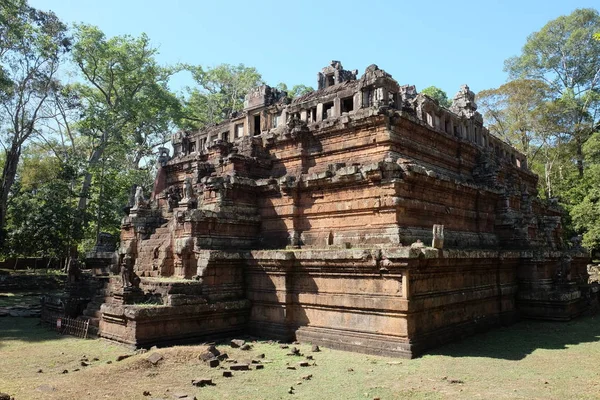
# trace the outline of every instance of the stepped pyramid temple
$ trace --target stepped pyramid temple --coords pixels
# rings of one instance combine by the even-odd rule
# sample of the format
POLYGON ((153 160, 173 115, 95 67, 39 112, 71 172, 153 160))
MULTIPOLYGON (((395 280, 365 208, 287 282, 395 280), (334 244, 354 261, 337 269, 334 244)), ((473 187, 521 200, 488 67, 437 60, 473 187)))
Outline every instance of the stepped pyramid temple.
POLYGON ((100 336, 138 347, 197 341, 246 333, 270 339, 307 341, 327 347, 410 358, 440 343, 523 318, 568 320, 597 306, 598 287, 588 284, 587 254, 576 242, 563 241, 560 207, 537 197, 537 176, 529 170, 525 156, 487 131, 468 86, 461 87, 448 110, 411 86, 402 86, 376 65, 370 65, 360 77, 334 60, 318 74, 318 90, 290 100, 285 93, 268 86, 257 87, 247 95, 243 110, 225 121, 197 132, 177 132, 172 139, 173 153, 162 147, 153 191, 137 188, 123 221, 116 269, 99 286, 83 313, 97 325, 100 336))

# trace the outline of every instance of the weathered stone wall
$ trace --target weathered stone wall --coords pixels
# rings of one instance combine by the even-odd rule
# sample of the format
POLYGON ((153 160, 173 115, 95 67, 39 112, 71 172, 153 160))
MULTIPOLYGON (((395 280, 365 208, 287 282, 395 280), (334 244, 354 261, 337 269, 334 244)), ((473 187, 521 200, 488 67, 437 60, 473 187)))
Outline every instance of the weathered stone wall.
POLYGON ((560 208, 536 197, 537 178, 527 167, 525 156, 487 132, 468 86, 462 86, 449 110, 409 86, 401 86, 376 65, 369 66, 360 79, 334 62, 320 73, 319 90, 288 102, 282 94, 265 86, 251 92, 245 110, 222 123, 198 132, 181 132, 173 136, 174 158, 161 161, 162 181, 154 201, 135 208, 123 219, 121 261, 135 260, 134 271, 142 277, 140 291, 114 293, 118 302, 104 306, 101 330, 105 336, 135 345, 184 340, 243 330, 276 338, 308 340, 335 347, 379 354, 414 356, 429 347, 476 331, 512 321, 521 314, 533 318, 568 319, 597 306, 597 286, 587 283, 586 254, 563 243, 560 208), (163 306, 143 307, 128 303, 145 294, 161 297, 163 306), (192 285, 160 282, 166 279, 195 279, 192 285))

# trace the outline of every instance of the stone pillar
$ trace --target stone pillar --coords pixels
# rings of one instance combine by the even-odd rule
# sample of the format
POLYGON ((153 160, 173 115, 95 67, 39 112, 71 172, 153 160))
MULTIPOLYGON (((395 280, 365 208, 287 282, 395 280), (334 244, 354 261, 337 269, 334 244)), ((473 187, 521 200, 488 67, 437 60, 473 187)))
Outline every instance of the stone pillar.
POLYGON ((317 105, 317 111, 316 120, 317 122, 321 122, 323 119, 323 105, 324 104, 320 103, 318 104, 317 105))
POLYGON ((341 101, 337 96, 334 100, 333 110, 333 114, 332 117, 337 117, 341 115, 341 101))
POLYGON ((301 110, 300 115, 300 119, 303 121, 307 122, 308 120, 307 114, 307 110, 301 110))
POLYGON ((360 90, 356 92, 353 97, 353 109, 356 110, 363 108, 362 99, 362 90, 361 92, 360 90))
POLYGON ((444 225, 433 225, 433 235, 432 246, 433 248, 442 249, 444 244, 444 225))

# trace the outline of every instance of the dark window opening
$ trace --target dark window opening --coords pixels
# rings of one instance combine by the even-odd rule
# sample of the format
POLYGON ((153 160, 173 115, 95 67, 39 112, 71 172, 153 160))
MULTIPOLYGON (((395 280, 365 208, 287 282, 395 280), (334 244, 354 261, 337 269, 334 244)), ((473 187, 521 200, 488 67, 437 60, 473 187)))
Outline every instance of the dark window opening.
POLYGON ((350 112, 353 111, 354 102, 353 101, 353 97, 347 97, 349 98, 342 99, 341 105, 341 109, 342 113, 346 112, 350 112))
POLYGON ((445 125, 444 130, 446 133, 450 133, 450 122, 447 120, 445 120, 445 125))
POLYGON ((395 109, 397 109, 397 93, 390 93, 388 94, 389 100, 389 106, 395 109))
POLYGON ((260 135, 261 131, 261 120, 260 115, 255 115, 254 118, 254 135, 260 135))
POLYGON ((202 138, 201 140, 200 138, 200 144, 201 150, 205 149, 206 147, 206 143, 207 139, 206 138, 202 138))
POLYGON ((317 118, 317 110, 315 106, 308 111, 308 118, 309 122, 316 122, 317 118))
POLYGON ((324 120, 329 118, 333 116, 333 107, 334 103, 332 102, 327 103, 323 104, 323 112, 322 119, 324 120))
POLYGON ((328 237, 328 244, 329 246, 333 245, 334 241, 334 237, 332 232, 330 230, 328 237))
POLYGON ((459 131, 459 130, 458 126, 454 126, 454 135, 458 137, 460 136, 459 131))
POLYGON ((194 142, 189 142, 188 147, 188 154, 191 153, 195 152, 196 148, 196 143, 194 142))
POLYGON ((222 140, 226 142, 229 142, 229 131, 227 131, 222 133, 222 140))
POLYGON ((327 87, 335 85, 335 78, 333 74, 331 75, 327 75, 326 78, 327 81, 326 86, 327 87))

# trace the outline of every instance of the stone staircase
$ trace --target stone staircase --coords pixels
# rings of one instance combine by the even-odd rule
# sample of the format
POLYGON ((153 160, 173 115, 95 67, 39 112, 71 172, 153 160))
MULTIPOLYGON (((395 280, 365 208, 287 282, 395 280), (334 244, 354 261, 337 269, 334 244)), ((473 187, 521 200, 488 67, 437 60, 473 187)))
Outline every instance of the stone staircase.
POLYGON ((99 285, 92 299, 87 305, 79 319, 89 321, 89 329, 88 334, 91 336, 97 336, 98 334, 99 325, 102 314, 101 315, 100 307, 105 303, 112 301, 111 292, 113 291, 112 286, 116 284, 120 284, 120 280, 113 277, 97 277, 99 285))
POLYGON ((168 222, 156 229, 149 239, 142 241, 134 269, 139 276, 155 277, 160 276, 169 276, 173 274, 173 267, 172 236, 171 229, 168 222))

